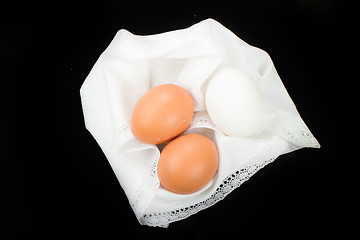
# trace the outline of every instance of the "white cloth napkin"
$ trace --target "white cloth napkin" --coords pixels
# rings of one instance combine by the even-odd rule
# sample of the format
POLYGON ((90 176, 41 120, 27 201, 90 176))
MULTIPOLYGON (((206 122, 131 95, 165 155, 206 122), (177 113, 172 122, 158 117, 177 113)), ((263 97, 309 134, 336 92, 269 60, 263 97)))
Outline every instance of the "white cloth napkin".
POLYGON ((303 147, 321 147, 302 120, 278 75, 268 54, 262 50, 247 44, 215 20, 207 19, 186 29, 178 30, 155 35, 143 36, 134 35, 125 30, 120 30, 106 50, 101 55, 83 84, 80 91, 86 127, 94 137, 104 152, 129 200, 131 206, 140 223, 145 225, 167 227, 169 223, 185 218, 220 201, 233 190, 238 187, 260 169, 281 155, 303 147), (136 103, 145 92, 153 87, 165 83, 174 83, 183 87, 191 93, 195 103, 194 119, 185 133, 199 133, 210 137, 217 145, 220 157, 218 170, 212 181, 200 191, 189 195, 180 195, 169 192, 160 186, 157 174, 157 164, 161 147, 141 142, 131 132, 131 115, 136 103), (221 67, 240 67, 255 79, 262 94, 264 114, 261 126, 252 138, 238 138, 226 136, 213 125, 207 113, 204 103, 204 84, 212 73, 221 67))

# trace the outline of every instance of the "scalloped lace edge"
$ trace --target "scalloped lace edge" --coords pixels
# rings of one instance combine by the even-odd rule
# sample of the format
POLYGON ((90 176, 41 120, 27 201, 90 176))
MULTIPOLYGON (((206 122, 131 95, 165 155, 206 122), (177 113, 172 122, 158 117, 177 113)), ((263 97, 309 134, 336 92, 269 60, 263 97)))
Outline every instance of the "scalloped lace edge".
POLYGON ((156 227, 167 227, 170 223, 184 219, 200 211, 212 206, 218 202, 222 200, 229 194, 252 176, 258 171, 268 164, 274 161, 278 157, 275 157, 265 161, 261 164, 254 164, 241 169, 236 171, 225 178, 213 194, 207 199, 196 204, 185 207, 178 208, 171 211, 147 214, 143 215, 139 220, 141 224, 156 227))
POLYGON ((279 137, 274 137, 271 143, 266 146, 260 153, 253 158, 249 160, 245 166, 240 167, 232 173, 222 180, 222 182, 211 196, 205 200, 193 205, 180 207, 169 211, 142 214, 138 219, 140 223, 150 226, 167 227, 170 223, 184 219, 196 213, 209 207, 222 200, 235 189, 269 163, 273 162, 287 147, 288 143, 279 137))

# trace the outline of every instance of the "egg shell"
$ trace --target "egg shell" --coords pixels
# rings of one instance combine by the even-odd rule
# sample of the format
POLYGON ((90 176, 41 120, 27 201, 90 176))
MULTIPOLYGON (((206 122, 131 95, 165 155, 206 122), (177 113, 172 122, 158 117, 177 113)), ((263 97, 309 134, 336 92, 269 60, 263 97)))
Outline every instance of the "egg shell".
POLYGON ((194 105, 192 97, 184 88, 174 84, 163 84, 155 87, 146 92, 140 99, 133 110, 131 121, 132 131, 137 138, 144 142, 152 144, 159 144, 170 140, 177 136, 186 130, 192 120, 194 111, 194 105))
POLYGON ((218 168, 219 162, 219 154, 215 143, 205 136, 198 134, 188 134, 179 137, 173 140, 167 145, 165 147, 161 153, 158 164, 157 171, 160 182, 163 187, 169 191, 179 194, 190 194, 199 191, 209 183, 214 176, 218 168))
POLYGON ((207 111, 211 119, 217 128, 225 134, 234 137, 247 137, 254 133, 260 123, 262 115, 262 100, 261 93, 254 79, 244 71, 239 68, 222 68, 215 72, 213 76, 209 80, 205 95, 205 102, 207 111))

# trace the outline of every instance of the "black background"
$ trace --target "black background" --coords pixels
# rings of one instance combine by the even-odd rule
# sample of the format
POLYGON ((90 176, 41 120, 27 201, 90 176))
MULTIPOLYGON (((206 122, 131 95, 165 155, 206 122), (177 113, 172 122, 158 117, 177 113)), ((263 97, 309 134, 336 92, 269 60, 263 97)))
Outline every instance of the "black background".
POLYGON ((0 239, 15 239, 33 236, 39 239, 100 237, 105 238, 137 239, 141 236, 166 238, 194 236, 198 239, 206 239, 216 234, 226 238, 243 237, 249 234, 256 236, 263 234, 276 236, 283 235, 293 236, 335 233, 346 234, 349 229, 341 228, 341 224, 354 217, 352 204, 358 196, 357 189, 347 187, 352 183, 347 177, 356 160, 351 156, 345 154, 347 141, 342 132, 353 131, 350 120, 354 115, 350 92, 358 82, 359 58, 359 27, 353 6, 349 2, 331 0, 255 1, 212 1, 197 3, 193 1, 169 1, 159 4, 152 1, 117 2, 91 1, 80 4, 62 1, 51 1, 47 5, 31 3, 23 5, 18 2, 2 8, 1 37, 2 76, 1 80, 2 130, 0 213, 0 239), (259 172, 219 203, 184 220, 170 224, 169 228, 165 229, 142 226, 137 222, 125 195, 100 148, 84 126, 79 91, 81 85, 99 56, 106 48, 118 30, 124 28, 136 34, 152 34, 188 27, 207 18, 212 18, 218 21, 248 43, 267 51, 271 57, 282 80, 305 122, 323 147, 319 149, 304 149, 282 156, 259 172))

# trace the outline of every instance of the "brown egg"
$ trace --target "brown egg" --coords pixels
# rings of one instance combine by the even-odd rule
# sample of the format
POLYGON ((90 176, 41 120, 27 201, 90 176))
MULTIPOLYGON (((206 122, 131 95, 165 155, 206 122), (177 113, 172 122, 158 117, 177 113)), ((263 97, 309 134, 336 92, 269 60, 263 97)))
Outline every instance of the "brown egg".
POLYGON ((208 184, 215 174, 218 168, 219 158, 218 150, 214 142, 213 142, 208 138, 199 134, 187 134, 179 137, 173 140, 167 145, 165 147, 161 153, 157 169, 160 182, 163 187, 169 191, 179 194, 190 194, 198 191, 208 184))
POLYGON ((142 96, 136 105, 133 112, 131 121, 132 131, 137 138, 144 142, 152 144, 160 144, 172 139, 186 130, 192 120, 194 111, 194 104, 191 95, 183 88, 174 84, 162 84, 164 85, 159 85, 151 89, 142 96))

